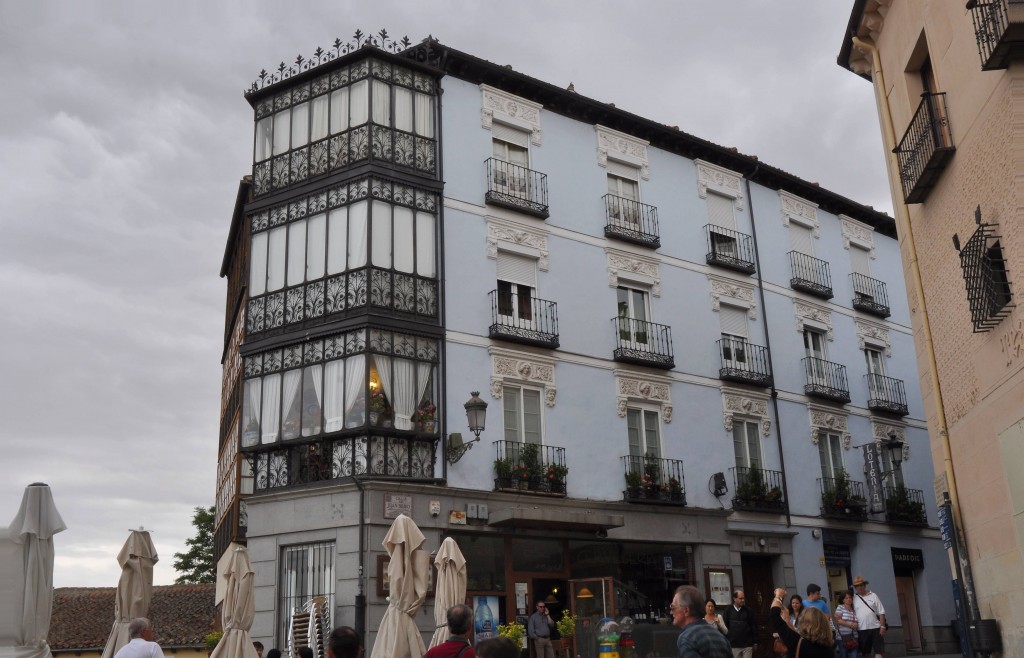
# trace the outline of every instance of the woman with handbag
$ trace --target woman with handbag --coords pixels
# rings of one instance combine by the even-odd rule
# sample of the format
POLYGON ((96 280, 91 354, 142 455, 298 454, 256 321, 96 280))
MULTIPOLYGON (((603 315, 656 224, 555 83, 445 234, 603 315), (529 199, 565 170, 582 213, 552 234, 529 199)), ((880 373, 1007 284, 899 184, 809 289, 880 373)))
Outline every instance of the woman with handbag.
POLYGON ((840 658, 858 658, 858 635, 857 630, 858 626, 856 614, 853 609, 852 595, 848 590, 837 595, 834 616, 835 623, 839 631, 838 645, 840 658))
POLYGON ((835 643, 828 617, 817 608, 809 607, 802 612, 795 631, 788 623, 788 612, 782 600, 787 591, 783 588, 777 588, 771 607, 770 616, 774 631, 788 650, 788 655, 794 658, 835 658, 835 643))

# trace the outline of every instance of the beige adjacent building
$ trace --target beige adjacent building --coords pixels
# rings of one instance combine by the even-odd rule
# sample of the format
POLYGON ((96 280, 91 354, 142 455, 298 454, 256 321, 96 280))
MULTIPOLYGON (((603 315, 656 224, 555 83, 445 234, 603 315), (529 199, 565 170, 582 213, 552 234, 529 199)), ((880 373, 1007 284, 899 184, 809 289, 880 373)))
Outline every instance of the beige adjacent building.
POLYGON ((998 620, 1004 656, 1024 656, 1024 631, 1018 619, 1024 600, 1024 309, 1016 302, 1024 268, 1024 110, 1024 2, 1016 0, 948 0, 856 0, 838 63, 874 84, 910 304, 924 402, 937 478, 936 496, 948 489, 962 530, 968 564, 973 574, 975 616, 998 620))

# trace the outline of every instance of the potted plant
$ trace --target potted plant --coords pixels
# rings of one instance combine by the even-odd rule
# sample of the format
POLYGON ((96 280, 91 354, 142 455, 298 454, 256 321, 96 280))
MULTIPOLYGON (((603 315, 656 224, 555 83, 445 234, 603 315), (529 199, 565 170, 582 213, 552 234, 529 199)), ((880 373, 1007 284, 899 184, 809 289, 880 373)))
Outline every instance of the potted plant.
POLYGON ((558 464, 552 464, 548 466, 545 477, 549 490, 554 493, 565 493, 566 489, 565 479, 569 470, 566 466, 558 464))
POLYGON ((387 407, 384 393, 379 386, 371 389, 369 405, 369 413, 370 417, 369 421, 371 426, 377 426, 382 416, 385 415, 387 407))
POLYGON ((676 477, 670 477, 668 484, 669 496, 671 500, 677 501, 682 499, 683 495, 682 484, 676 477))
POLYGON ((418 409, 415 415, 415 419, 423 432, 431 434, 435 432, 436 427, 435 423, 436 407, 431 401, 426 400, 418 409))
POLYGON ((561 638, 566 639, 573 637, 575 632, 576 619, 577 619, 576 615, 571 615, 568 610, 563 610, 562 617, 556 621, 556 627, 561 638))
POLYGON ((512 461, 508 459, 500 458, 493 461, 494 468, 496 479, 495 485, 497 489, 504 488, 511 488, 512 484, 514 469, 512 461))
POLYGON ((642 476, 640 472, 635 470, 630 470, 625 473, 625 478, 627 486, 627 498, 636 498, 640 497, 640 493, 642 481, 642 476))
POLYGON ((523 641, 526 631, 524 626, 513 620, 505 624, 498 624, 498 632, 499 636, 511 638, 520 648, 525 648, 523 641))
POLYGON ((527 443, 522 445, 519 451, 519 460, 518 473, 521 488, 536 488, 544 474, 544 469, 540 459, 539 445, 527 443))
POLYGON ((737 488, 736 497, 741 499, 748 504, 756 504, 766 500, 768 491, 767 486, 764 481, 763 474, 760 468, 756 467, 752 467, 747 469, 742 481, 737 488))
POLYGON ((644 460, 644 471, 642 484, 645 494, 649 498, 658 498, 665 487, 661 485, 660 481, 661 471, 660 462, 658 458, 648 453, 644 460))

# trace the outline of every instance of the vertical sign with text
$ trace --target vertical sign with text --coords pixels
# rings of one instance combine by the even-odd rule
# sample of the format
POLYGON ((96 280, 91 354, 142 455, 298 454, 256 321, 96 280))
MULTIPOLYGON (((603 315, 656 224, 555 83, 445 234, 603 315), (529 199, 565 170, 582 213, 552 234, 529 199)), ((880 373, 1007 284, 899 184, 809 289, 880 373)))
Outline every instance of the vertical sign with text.
POLYGON ((871 442, 863 446, 864 456, 864 468, 866 479, 867 493, 870 513, 882 513, 885 509, 881 461, 879 451, 879 443, 871 442))

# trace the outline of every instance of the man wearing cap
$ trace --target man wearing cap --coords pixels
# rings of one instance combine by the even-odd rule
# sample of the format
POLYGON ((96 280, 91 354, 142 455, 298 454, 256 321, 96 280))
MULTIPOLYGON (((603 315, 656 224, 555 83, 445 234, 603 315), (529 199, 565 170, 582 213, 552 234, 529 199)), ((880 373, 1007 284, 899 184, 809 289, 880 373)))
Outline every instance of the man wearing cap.
POLYGON ((857 617, 859 641, 859 654, 867 658, 872 654, 878 658, 882 658, 884 651, 884 637, 888 627, 884 608, 878 596, 866 588, 869 582, 860 576, 854 578, 854 611, 857 617))

